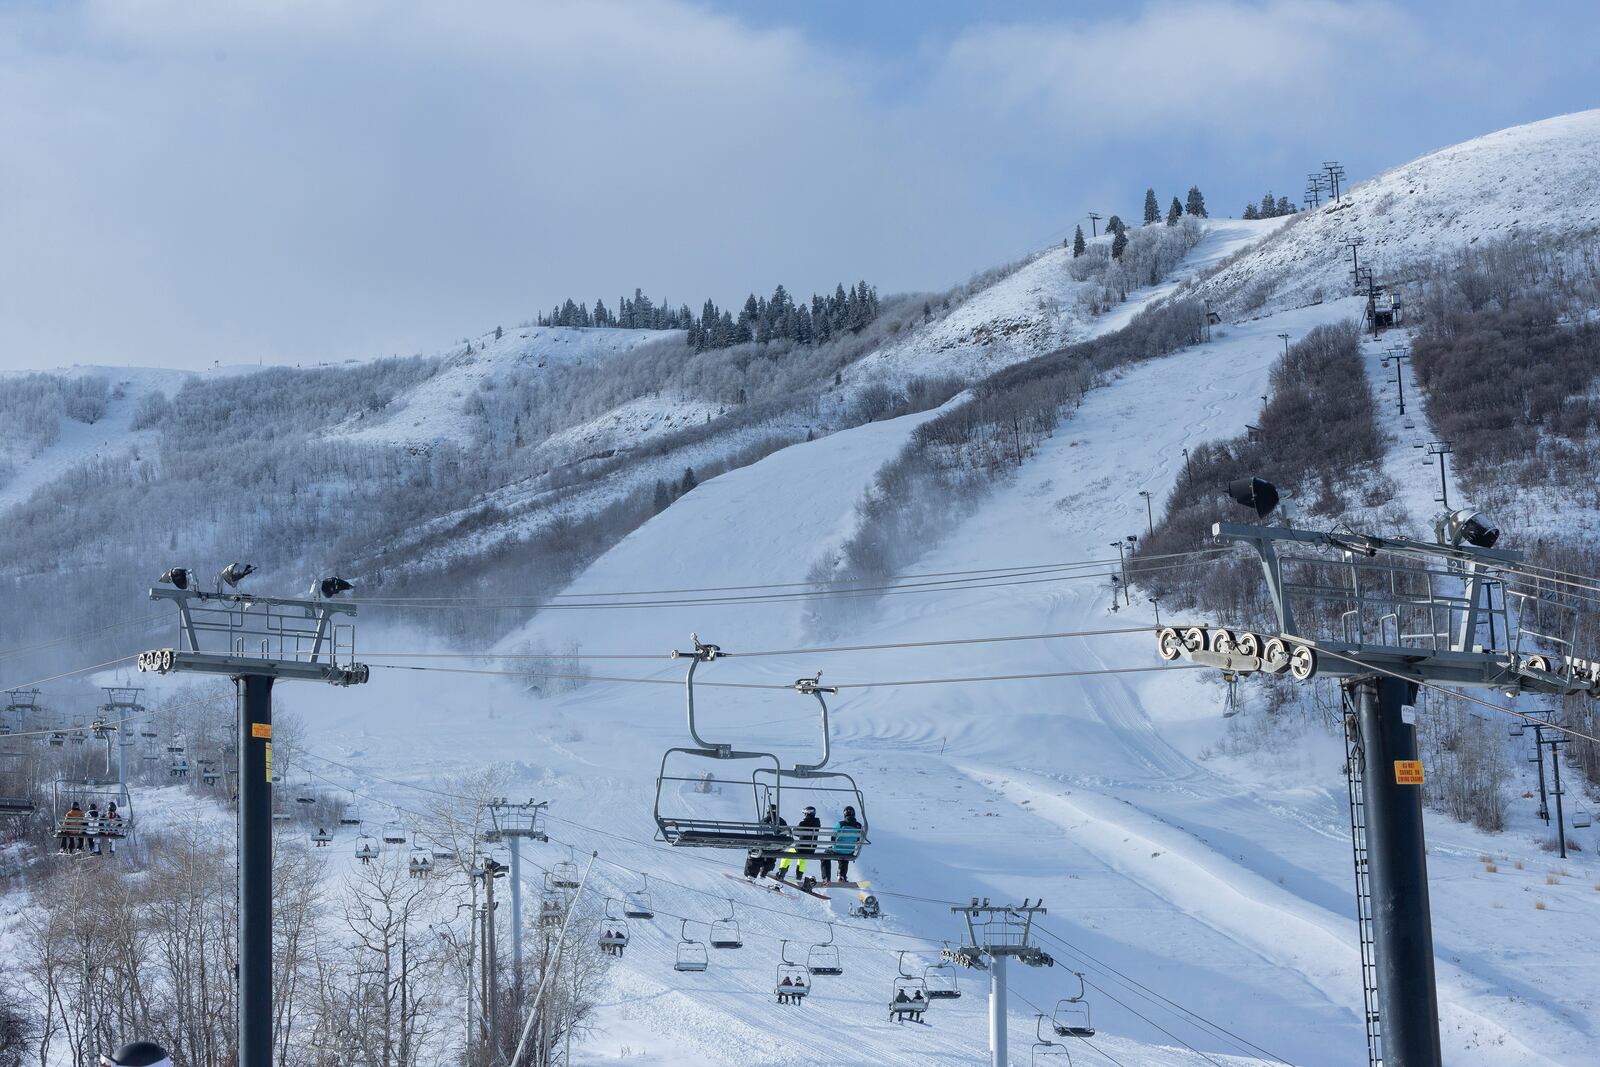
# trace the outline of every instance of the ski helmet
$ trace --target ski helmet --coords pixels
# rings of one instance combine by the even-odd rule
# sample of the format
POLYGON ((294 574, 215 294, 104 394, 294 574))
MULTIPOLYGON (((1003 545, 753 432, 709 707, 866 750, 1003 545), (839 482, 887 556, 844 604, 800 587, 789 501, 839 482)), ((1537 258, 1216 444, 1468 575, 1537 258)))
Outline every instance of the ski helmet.
POLYGON ((103 1055, 99 1058, 101 1067, 172 1067, 172 1062, 167 1050, 151 1041, 136 1041, 124 1045, 110 1056, 103 1055))
POLYGON ((844 815, 847 817, 855 817, 855 809, 851 806, 846 806, 844 809, 844 815))
POLYGON ((807 805, 803 810, 804 815, 812 815, 816 814, 816 810, 814 806, 807 805))

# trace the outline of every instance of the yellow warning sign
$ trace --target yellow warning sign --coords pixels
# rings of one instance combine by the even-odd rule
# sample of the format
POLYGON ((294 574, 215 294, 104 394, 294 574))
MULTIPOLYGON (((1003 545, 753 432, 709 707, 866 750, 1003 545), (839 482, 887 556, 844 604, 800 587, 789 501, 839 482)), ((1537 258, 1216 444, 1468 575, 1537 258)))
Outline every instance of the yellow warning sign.
POLYGON ((272 725, 269 723, 251 723, 251 733, 253 738, 270 740, 272 736, 272 725))
POLYGON ((1395 760, 1394 767, 1396 784, 1403 785, 1424 785, 1424 773, 1421 761, 1415 760, 1395 760))
POLYGON ((270 740, 265 746, 265 759, 266 781, 270 784, 272 781, 272 746, 270 740))

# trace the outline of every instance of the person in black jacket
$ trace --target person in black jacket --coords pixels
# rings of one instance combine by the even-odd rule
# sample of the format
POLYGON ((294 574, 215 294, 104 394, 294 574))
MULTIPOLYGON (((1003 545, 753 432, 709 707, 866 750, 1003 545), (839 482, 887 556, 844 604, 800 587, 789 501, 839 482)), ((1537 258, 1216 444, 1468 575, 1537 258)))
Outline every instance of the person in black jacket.
POLYGON ((821 826, 821 822, 813 805, 804 808, 802 819, 795 826, 795 845, 787 850, 787 854, 777 865, 777 879, 785 880, 792 858, 795 864, 797 881, 804 881, 806 857, 813 854, 821 826))
MULTIPOLYGON (((761 856, 759 853, 753 852, 747 858, 744 870, 745 877, 753 879, 771 874, 776 863, 774 858, 761 856)), ((763 821, 768 825, 780 828, 787 828, 788 824, 780 815, 776 804, 770 804, 763 821)))

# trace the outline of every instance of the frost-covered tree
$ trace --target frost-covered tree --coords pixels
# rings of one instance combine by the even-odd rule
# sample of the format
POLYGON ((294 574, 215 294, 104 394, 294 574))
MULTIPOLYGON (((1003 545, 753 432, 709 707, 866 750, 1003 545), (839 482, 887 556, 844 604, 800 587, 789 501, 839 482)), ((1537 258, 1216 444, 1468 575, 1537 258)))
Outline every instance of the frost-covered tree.
POLYGON ((1167 226, 1176 226, 1181 218, 1182 212, 1182 207, 1176 197, 1173 197, 1166 215, 1165 221, 1167 226))
POLYGON ((1248 203, 1242 214, 1242 218, 1248 220, 1255 220, 1261 217, 1255 203, 1248 203))
POLYGON ((1207 217, 1207 213, 1203 195, 1197 186, 1191 186, 1186 198, 1185 209, 1186 214, 1198 217, 1207 217))
POLYGON ((1107 233, 1114 233, 1124 232, 1126 228, 1125 224, 1121 219, 1119 215, 1114 214, 1107 220, 1107 233))
POLYGON ((1074 258, 1080 257, 1084 254, 1086 247, 1086 240, 1081 228, 1081 224, 1076 227, 1075 234, 1073 239, 1072 248, 1074 258))
POLYGON ((1148 188, 1144 202, 1143 215, 1144 224, 1148 225, 1158 222, 1161 216, 1158 200, 1153 188, 1148 188))
POLYGON ((1296 213, 1297 209, 1295 207, 1286 196, 1281 196, 1277 199, 1275 214, 1278 216, 1284 216, 1296 213))

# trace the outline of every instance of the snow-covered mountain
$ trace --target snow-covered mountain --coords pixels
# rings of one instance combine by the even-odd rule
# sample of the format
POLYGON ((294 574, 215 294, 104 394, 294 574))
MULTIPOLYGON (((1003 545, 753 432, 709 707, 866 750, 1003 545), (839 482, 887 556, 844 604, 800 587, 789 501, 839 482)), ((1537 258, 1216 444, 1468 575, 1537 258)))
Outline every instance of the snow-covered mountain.
POLYGON ((1578 232, 1600 230, 1600 110, 1589 110, 1506 129, 1439 150, 1350 187, 1339 201, 1293 217, 1290 225, 1211 276, 1198 290, 1232 317, 1264 313, 1350 293, 1352 263, 1373 268, 1379 280, 1400 279, 1407 267, 1445 255, 1454 249, 1517 233, 1578 232))
MULTIPOLYGON (((887 1021, 895 976, 936 964, 940 947, 963 937, 952 902, 1044 898, 1040 940, 1056 967, 1011 969, 1013 1062, 1026 1062, 1038 1021, 1084 982, 1098 1035, 1066 1043, 1074 1063, 1348 1066, 1366 1057, 1341 740, 1308 709, 1293 731, 1247 688, 1245 715, 1225 722, 1220 687, 1208 671, 1161 671, 1149 633, 1157 608, 1138 595, 1117 607, 1115 543, 1153 525, 1144 493, 1163 501, 1196 447, 1243 434, 1256 421, 1282 342, 1360 314, 1345 277, 1351 236, 1381 272, 1507 231, 1571 230, 1595 223, 1600 111, 1511 129, 1435 153, 1351 189, 1345 205, 1269 223, 1211 221, 1165 279, 1098 313, 1066 250, 1050 249, 925 317, 919 299, 896 331, 810 383, 794 403, 744 411, 718 397, 666 390, 630 397, 599 414, 555 413, 502 477, 436 507, 426 499, 387 540, 365 547, 386 573, 494 562, 491 584, 450 589, 404 617, 379 595, 361 605, 362 656, 374 666, 368 686, 285 692, 305 726, 301 760, 324 785, 357 793, 370 822, 423 820, 442 780, 493 765, 506 769, 508 794, 550 800, 549 843, 528 846, 524 896, 536 901, 544 871, 598 852, 588 897, 619 900, 649 872, 656 918, 634 922, 627 952, 610 964, 590 1032, 577 1041, 575 1063, 940 1066, 980 1062, 985 1044, 983 974, 962 973, 963 996, 935 1004, 924 1027, 887 1021), (1105 336, 1167 297, 1195 294, 1227 313, 1208 342, 1109 371, 1033 452, 987 477, 983 494, 916 549, 916 581, 888 591, 817 648, 808 621, 811 566, 862 528, 880 472, 918 442, 917 428, 971 400, 969 389, 888 418, 859 418, 862 396, 945 375, 965 386, 1076 341, 1105 336), (791 684, 821 671, 832 697, 832 767, 850 774, 864 793, 872 841, 857 870, 884 905, 882 918, 852 918, 846 889, 826 901, 737 884, 739 853, 669 848, 654 840, 662 752, 686 743, 680 659, 692 631, 731 654, 700 669, 699 724, 705 735, 796 762, 817 748, 817 706, 791 684), (529 607, 529 564, 508 550, 632 500, 688 468, 717 472, 606 541, 543 611, 529 607), (845 973, 818 979, 804 1008, 778 1007, 773 988, 783 941, 806 947, 833 935, 845 973), (716 951, 702 974, 673 969, 678 944, 731 911, 742 924, 744 948, 716 951), (464 647, 462 617, 510 619, 493 648, 464 647)), ((1428 834, 1446 1062, 1512 1067, 1592 1062, 1594 990, 1600 989, 1600 841, 1591 829, 1565 864, 1549 857, 1528 803, 1517 801, 1506 832, 1490 834, 1430 812, 1428 834)), ((317 432, 346 447, 445 461, 512 432, 491 402, 509 387, 582 366, 637 370, 667 338, 635 332, 517 328, 387 378, 360 410, 338 409, 317 432)), ((1434 473, 1410 447, 1430 431, 1418 384, 1408 378, 1411 414, 1382 413, 1393 507, 1417 520, 1431 505, 1434 473)), ((155 376, 109 403, 97 455, 153 448, 152 430, 130 430, 137 391, 174 393, 177 380, 155 376)), ((665 784, 665 804, 753 805, 750 782, 727 768, 706 792, 665 784)), ((352 867, 357 830, 340 828, 328 850, 306 849, 331 891, 352 867)), ((182 822, 187 796, 174 786, 136 798, 159 821, 182 822)), ((17 468, 32 494, 69 475, 66 450, 45 466, 17 468)), ((21 942, 21 918, 0 913, 0 958, 21 942)), ((1367 345, 1370 388, 1381 396, 1380 345, 1367 345)), ((176 679, 148 680, 155 698, 172 696, 176 679)), ((1531 770, 1519 765, 1511 790, 1532 789, 1531 770)))

